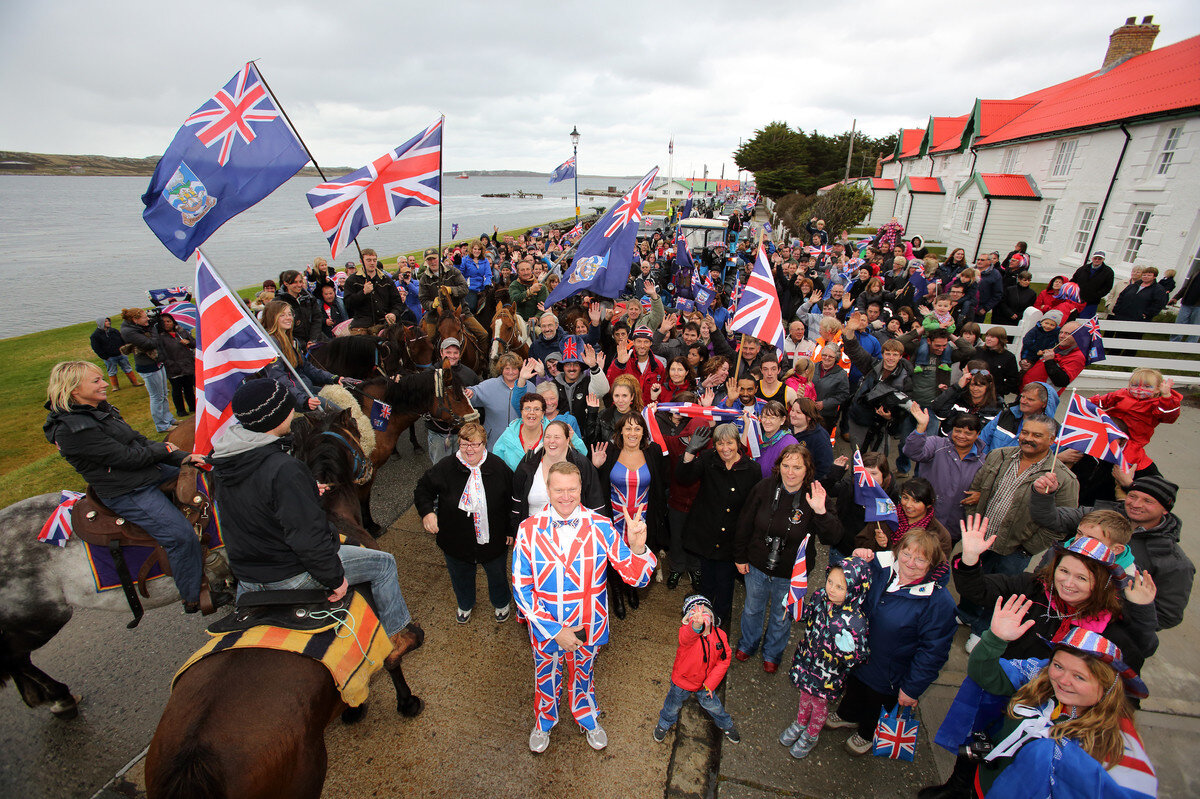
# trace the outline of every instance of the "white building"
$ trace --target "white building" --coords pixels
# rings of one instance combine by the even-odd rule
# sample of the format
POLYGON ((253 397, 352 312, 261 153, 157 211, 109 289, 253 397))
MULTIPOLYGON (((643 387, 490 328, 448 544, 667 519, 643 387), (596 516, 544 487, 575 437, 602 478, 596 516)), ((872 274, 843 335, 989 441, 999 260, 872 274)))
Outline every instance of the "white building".
POLYGON ((977 100, 968 114, 957 117, 930 117, 924 128, 903 129, 895 151, 883 162, 869 223, 877 225, 895 215, 905 225, 907 234, 965 249, 969 262, 978 252, 1009 252, 1018 240, 1026 242, 1036 280, 1074 271, 1095 249, 1107 252, 1107 262, 1122 276, 1136 263, 1177 270, 1179 283, 1200 260, 1200 160, 1195 154, 1200 142, 1200 36, 1152 51, 1158 28, 1148 16, 1140 25, 1132 18, 1114 32, 1100 70, 1009 100, 977 100), (884 189, 885 181, 894 181, 895 192, 884 189), (934 193, 932 179, 945 191, 934 193))

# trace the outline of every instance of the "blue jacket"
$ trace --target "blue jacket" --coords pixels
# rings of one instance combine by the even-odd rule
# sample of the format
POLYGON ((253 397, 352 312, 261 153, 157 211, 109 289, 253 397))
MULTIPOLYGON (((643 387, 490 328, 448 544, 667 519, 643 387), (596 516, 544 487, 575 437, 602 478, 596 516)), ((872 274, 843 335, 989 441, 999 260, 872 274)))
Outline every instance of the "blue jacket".
MULTIPOLYGON (((495 442, 492 448, 492 454, 499 458, 512 469, 519 463, 526 453, 521 444, 518 430, 523 422, 518 418, 511 422, 495 442)), ((570 442, 571 446, 582 455, 586 457, 588 453, 580 435, 573 435, 570 442)), ((548 426, 549 421, 543 418, 542 423, 543 430, 548 426)), ((537 449, 541 448, 539 443, 537 449)))
POLYGON ((994 267, 978 274, 979 293, 977 310, 980 315, 992 310, 1000 301, 1003 295, 1003 279, 998 268, 994 267))
POLYGON ((1038 352, 1056 347, 1058 343, 1059 331, 1058 326, 1047 333, 1039 322, 1023 335, 1020 358, 1034 364, 1038 359, 1038 352))
MULTIPOLYGON (((1016 445, 1020 429, 1023 423, 1019 402, 1007 408, 985 425, 979 439, 989 452, 994 449, 1016 445)), ((1051 383, 1043 382, 1040 384, 1046 388, 1048 397, 1044 413, 1048 416, 1054 417, 1060 400, 1057 389, 1051 383)))
POLYGON ((485 258, 477 261, 468 256, 463 258, 459 268, 467 282, 468 290, 477 292, 492 284, 492 271, 490 262, 485 258))
POLYGON ((892 567, 883 568, 878 553, 871 563, 871 585, 863 609, 868 619, 870 660, 852 670, 856 677, 876 692, 893 695, 901 690, 914 699, 919 698, 936 678, 947 659, 957 626, 955 602, 947 586, 936 579, 889 593, 887 589, 893 577, 892 567))
POLYGON ((403 288, 405 292, 404 303, 405 305, 413 315, 414 319, 418 322, 423 319, 425 311, 419 300, 419 281, 414 278, 405 283, 403 280, 396 281, 397 288, 403 288))
POLYGON ((821 481, 828 475, 833 463, 833 451, 828 431, 818 425, 799 432, 792 431, 792 435, 796 438, 797 442, 805 445, 813 459, 816 478, 821 481))
POLYGON ((544 362, 549 355, 556 352, 561 353, 567 334, 561 327, 558 327, 553 338, 547 339, 539 333, 534 338, 533 342, 530 346, 529 353, 530 357, 544 362))
POLYGON ((523 386, 508 387, 502 377, 495 377, 483 381, 472 388, 473 394, 471 400, 473 407, 483 412, 483 423, 487 432, 488 448, 493 451, 496 443, 509 424, 520 416, 513 402, 533 387, 529 381, 523 386))

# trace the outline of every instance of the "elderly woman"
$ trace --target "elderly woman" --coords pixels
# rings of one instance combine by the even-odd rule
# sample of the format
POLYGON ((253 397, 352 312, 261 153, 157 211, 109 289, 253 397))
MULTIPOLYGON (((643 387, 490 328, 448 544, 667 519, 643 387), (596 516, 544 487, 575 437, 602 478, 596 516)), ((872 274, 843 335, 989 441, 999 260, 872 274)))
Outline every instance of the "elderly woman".
POLYGON ((511 535, 515 537, 517 526, 525 519, 541 510, 549 501, 546 486, 550 467, 557 463, 568 461, 579 467, 582 481, 582 502, 588 508, 603 513, 606 502, 597 473, 589 459, 571 448, 572 430, 563 420, 556 420, 548 423, 543 433, 541 447, 528 452, 523 456, 514 470, 510 525, 511 535))
POLYGON ((955 603, 943 581, 946 571, 945 556, 937 536, 927 530, 914 529, 905 534, 888 553, 876 553, 869 549, 856 549, 852 555, 872 562, 871 587, 863 607, 868 619, 871 659, 853 669, 847 677, 845 693, 837 711, 828 717, 828 728, 856 728, 845 744, 850 754, 861 755, 870 751, 881 708, 913 707, 937 676, 948 657, 956 627, 955 603))
POLYGON ((510 526, 513 474, 504 462, 487 451, 485 427, 473 422, 464 425, 458 433, 458 450, 432 466, 419 478, 414 491, 414 501, 426 532, 435 535, 437 545, 443 552, 457 604, 456 620, 460 625, 468 622, 475 604, 477 567, 481 565, 487 578, 489 597, 497 624, 508 620, 511 610, 511 595, 505 566, 508 546, 512 541, 510 526))
MULTIPOLYGON (((521 395, 519 399, 520 418, 509 424, 493 447, 493 452, 511 469, 515 469, 526 453, 541 448, 543 433, 548 423, 545 412, 547 403, 546 396, 536 391, 521 395)), ((572 436, 572 444, 578 451, 586 456, 586 448, 582 441, 572 436)), ((551 392, 557 394, 551 383, 551 392)))
MULTIPOLYGON (((178 467, 186 463, 201 463, 202 458, 183 451, 170 443, 150 441, 125 423, 118 410, 107 402, 107 377, 91 362, 62 362, 53 367, 48 384, 44 435, 111 510, 138 526, 163 545, 187 613, 198 612, 202 574, 201 547, 191 525, 158 487, 178 475, 178 467)), ((214 605, 227 603, 232 597, 213 593, 214 605)))
POLYGON ((787 410, 784 404, 775 400, 766 403, 759 415, 762 432, 759 457, 755 460, 760 467, 763 480, 769 477, 775 472, 776 464, 781 454, 786 448, 798 444, 797 440, 791 433, 787 426, 787 410))
MULTIPOLYGON (((745 662, 763 642, 763 669, 768 673, 776 673, 790 634, 790 621, 784 602, 801 543, 812 533, 837 529, 837 519, 826 510, 826 490, 816 478, 811 455, 802 445, 793 444, 782 451, 772 476, 755 485, 740 514, 734 546, 736 569, 745 576, 746 598, 740 625, 741 633, 734 657, 745 662), (766 637, 763 641, 764 615, 766 619, 766 637)), ((804 554, 808 570, 813 571, 816 545, 810 539, 804 554)))
POLYGON ((735 577, 734 546, 738 519, 752 488, 760 482, 760 468, 742 450, 736 425, 728 422, 711 429, 705 427, 694 430, 676 471, 679 483, 699 486, 686 518, 684 547, 698 557, 700 567, 699 592, 709 599, 717 616, 727 621, 731 616, 735 577), (706 448, 711 439, 712 448, 706 448))

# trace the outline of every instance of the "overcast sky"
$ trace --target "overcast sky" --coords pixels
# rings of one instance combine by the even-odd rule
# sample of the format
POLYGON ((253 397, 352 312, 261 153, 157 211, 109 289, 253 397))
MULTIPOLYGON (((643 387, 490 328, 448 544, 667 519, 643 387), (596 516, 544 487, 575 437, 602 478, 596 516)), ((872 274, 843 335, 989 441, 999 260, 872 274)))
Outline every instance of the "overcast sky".
POLYGON ((731 154, 740 140, 773 119, 831 134, 849 129, 853 117, 870 136, 925 125, 928 115, 964 115, 976 97, 1006 99, 1099 68, 1110 33, 1130 15, 1152 13, 1161 28, 1156 48, 1200 34, 1200 4, 1192 0, 1157 0, 1151 7, 1125 0, 965 2, 812 2, 796 2, 574 3, 527 0, 417 3, 376 0, 144 2, 129 0, 5 0, 0 3, 0 88, 8 111, 0 117, 0 149, 141 157, 161 154, 182 122, 250 59, 259 59, 260 69, 321 164, 357 167, 410 138, 444 112, 446 169, 551 169, 571 154, 568 133, 577 124, 582 136, 579 159, 583 174, 634 175, 657 163, 667 172, 667 139, 675 135, 675 176, 734 171, 731 154))

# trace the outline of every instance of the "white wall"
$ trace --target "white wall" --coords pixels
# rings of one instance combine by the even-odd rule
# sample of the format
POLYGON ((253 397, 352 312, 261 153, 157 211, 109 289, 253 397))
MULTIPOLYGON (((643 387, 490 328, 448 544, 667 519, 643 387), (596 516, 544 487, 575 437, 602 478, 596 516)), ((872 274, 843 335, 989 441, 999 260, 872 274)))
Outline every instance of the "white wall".
POLYGON ((889 221, 893 214, 893 210, 896 194, 895 190, 874 190, 874 196, 875 200, 873 205, 868 224, 877 227, 889 221))
MULTIPOLYGON (((924 241, 942 241, 941 211, 943 207, 944 195, 920 193, 911 195, 912 210, 907 212, 908 222, 905 227, 905 239, 910 238, 915 235, 920 235, 924 241)), ((902 223, 905 217, 901 217, 902 223)))

